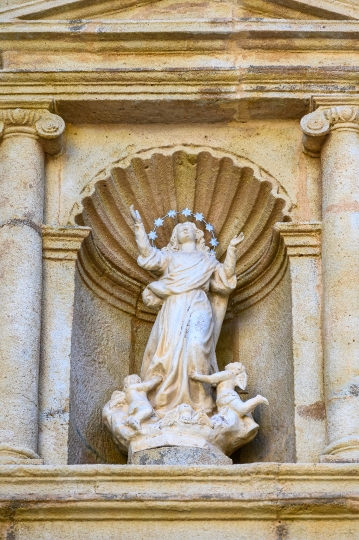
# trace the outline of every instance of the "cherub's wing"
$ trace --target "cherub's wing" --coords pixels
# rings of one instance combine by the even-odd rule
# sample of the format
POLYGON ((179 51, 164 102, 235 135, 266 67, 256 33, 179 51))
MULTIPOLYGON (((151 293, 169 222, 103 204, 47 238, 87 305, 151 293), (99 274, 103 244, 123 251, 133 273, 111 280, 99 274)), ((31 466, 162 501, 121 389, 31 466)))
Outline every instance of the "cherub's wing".
POLYGON ((126 397, 125 392, 121 391, 114 391, 111 397, 110 403, 110 407, 112 408, 117 407, 126 403, 126 397))
POLYGON ((241 390, 245 390, 247 386, 247 383, 248 377, 246 372, 244 372, 237 375, 236 380, 238 386, 241 390))
POLYGON ((193 423, 197 423, 201 425, 205 425, 209 427, 212 427, 211 421, 210 420, 206 414, 202 412, 199 412, 193 416, 193 423))
POLYGON ((178 420, 178 415, 177 410, 175 410, 166 414, 166 415, 161 421, 161 425, 165 427, 169 427, 175 424, 178 420))

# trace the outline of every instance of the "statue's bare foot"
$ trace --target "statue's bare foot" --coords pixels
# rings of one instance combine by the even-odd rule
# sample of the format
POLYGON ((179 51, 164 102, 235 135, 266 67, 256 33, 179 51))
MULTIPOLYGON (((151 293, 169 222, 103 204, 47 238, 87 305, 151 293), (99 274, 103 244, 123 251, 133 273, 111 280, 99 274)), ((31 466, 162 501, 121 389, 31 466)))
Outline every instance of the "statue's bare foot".
POLYGON ((264 404, 269 405, 269 404, 268 400, 264 397, 260 395, 257 396, 259 402, 262 404, 264 404))

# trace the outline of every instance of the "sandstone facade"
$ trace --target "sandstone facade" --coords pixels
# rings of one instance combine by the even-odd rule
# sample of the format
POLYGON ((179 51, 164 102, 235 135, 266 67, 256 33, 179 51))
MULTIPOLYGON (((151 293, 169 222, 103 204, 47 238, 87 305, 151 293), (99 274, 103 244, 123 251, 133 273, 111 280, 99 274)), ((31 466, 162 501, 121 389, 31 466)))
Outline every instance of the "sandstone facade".
MULTIPOLYGON (((8 2, 0 0, 1 67, 0 72, 0 398, 0 531, 5 540, 109 538, 155 538, 161 537, 289 540, 354 538, 359 535, 357 500, 359 492, 359 280, 359 119, 358 56, 359 9, 354 0, 253 0, 209 2, 98 0, 48 0, 8 2), (191 467, 127 465, 101 421, 101 409, 128 374, 138 373, 154 317, 140 299, 150 277, 136 265, 136 250, 128 208, 133 203, 141 212, 147 229, 173 206, 205 213, 218 230, 218 258, 223 257, 231 237, 242 229, 246 240, 238 247, 237 289, 232 293, 216 351, 220 369, 231 362, 243 362, 248 371, 250 396, 265 395, 271 405, 253 413, 261 429, 255 439, 232 456, 235 465, 191 467)), ((164 227, 160 241, 166 241, 171 230, 164 227)))

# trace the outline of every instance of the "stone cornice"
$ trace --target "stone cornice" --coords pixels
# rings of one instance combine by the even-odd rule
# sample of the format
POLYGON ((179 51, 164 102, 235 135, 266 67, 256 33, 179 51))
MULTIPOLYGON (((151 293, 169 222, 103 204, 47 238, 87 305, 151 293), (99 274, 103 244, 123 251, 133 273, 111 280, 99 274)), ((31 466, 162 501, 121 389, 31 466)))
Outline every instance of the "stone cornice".
MULTIPOLYGON (((15 5, 14 7, 8 6, 4 8, 0 9, 0 19, 3 20, 25 19, 30 20, 41 20, 55 16, 57 20, 68 20, 72 19, 90 20, 94 18, 98 20, 109 20, 108 15, 112 15, 115 8, 108 0, 98 0, 95 4, 91 1, 77 0, 36 0, 21 6, 15 5)), ((359 8, 353 5, 349 5, 345 0, 306 0, 271 0, 271 5, 276 4, 298 11, 298 19, 305 19, 305 14, 309 14, 318 19, 335 20, 359 19, 359 8), (299 13, 303 14, 302 18, 299 13)), ((121 12, 134 6, 133 1, 129 0, 121 1, 121 12)), ((151 0, 138 3, 142 6, 151 0)), ((257 6, 255 0, 253 3, 254 10, 257 6)))
POLYGON ((117 21, 83 20, 79 22, 54 20, 28 21, 21 20, 0 22, 0 34, 3 39, 16 37, 31 40, 42 38, 46 38, 51 34, 55 39, 71 36, 78 42, 83 40, 86 36, 98 41, 116 36, 129 39, 139 34, 145 37, 156 37, 159 33, 165 38, 171 35, 179 38, 192 37, 198 41, 204 38, 211 39, 226 38, 247 40, 247 44, 241 42, 242 45, 251 47, 250 38, 266 40, 268 45, 268 38, 282 38, 289 40, 296 37, 303 39, 319 37, 331 40, 357 39, 359 31, 359 21, 336 21, 267 19, 263 18, 250 20, 246 19, 224 18, 220 20, 203 18, 188 20, 179 19, 163 20, 129 20, 117 21))
POLYGON ((298 256, 308 256, 313 257, 320 256, 321 252, 321 222, 304 222, 300 223, 292 222, 284 223, 277 223, 275 227, 284 241, 289 257, 298 256))
POLYGON ((62 260, 67 260, 76 261, 78 251, 80 248, 83 240, 88 236, 91 231, 90 227, 57 227, 44 225, 42 228, 43 250, 43 259, 62 260))
POLYGON ((301 121, 301 126, 303 133, 303 145, 305 153, 313 157, 319 157, 322 145, 330 131, 340 129, 353 130, 359 133, 359 107, 355 102, 351 104, 347 98, 341 106, 340 100, 337 96, 335 106, 324 107, 322 106, 313 112, 303 117, 301 121))
POLYGON ((47 466, 22 466, 0 467, 0 517, 8 520, 10 504, 12 522, 39 520, 43 521, 98 520, 190 520, 224 520, 239 521, 244 519, 265 520, 296 519, 299 515, 301 521, 316 519, 328 521, 342 519, 359 520, 359 512, 357 502, 359 495, 359 465, 299 464, 257 463, 245 465, 234 465, 227 467, 186 467, 107 465, 75 465, 59 467, 47 466))

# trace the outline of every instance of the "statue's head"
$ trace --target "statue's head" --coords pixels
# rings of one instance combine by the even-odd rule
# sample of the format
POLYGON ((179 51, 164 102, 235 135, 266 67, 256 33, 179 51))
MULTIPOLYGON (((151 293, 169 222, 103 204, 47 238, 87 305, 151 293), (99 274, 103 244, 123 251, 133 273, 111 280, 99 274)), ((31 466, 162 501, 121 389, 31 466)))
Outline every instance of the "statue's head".
POLYGON ((188 242, 196 242, 197 238, 196 231, 198 230, 194 224, 195 223, 189 222, 185 222, 177 225, 177 239, 179 244, 182 244, 188 242))
POLYGON ((210 250, 205 244, 203 231, 197 228, 195 224, 191 222, 183 222, 185 223, 180 223, 175 226, 172 232, 171 238, 169 243, 164 250, 169 251, 180 251, 181 245, 187 242, 195 242, 196 250, 199 251, 204 251, 206 252, 210 250))
POLYGON ((142 382, 140 377, 138 375, 134 374, 126 377, 125 376, 124 383, 124 388, 125 388, 132 384, 137 384, 142 382))

